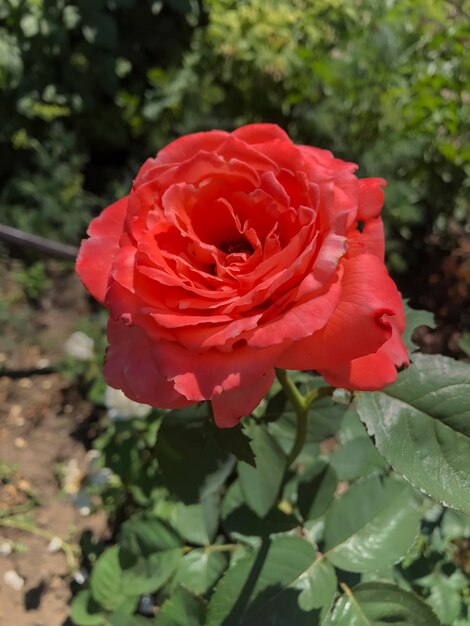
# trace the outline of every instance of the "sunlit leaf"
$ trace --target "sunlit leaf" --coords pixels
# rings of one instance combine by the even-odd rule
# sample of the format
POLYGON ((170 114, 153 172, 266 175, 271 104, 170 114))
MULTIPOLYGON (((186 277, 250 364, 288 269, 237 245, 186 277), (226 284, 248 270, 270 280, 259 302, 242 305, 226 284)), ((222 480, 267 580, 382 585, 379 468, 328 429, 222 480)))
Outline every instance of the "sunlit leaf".
POLYGON ((209 604, 206 626, 235 626, 241 624, 247 626, 294 624, 298 626, 311 626, 318 621, 323 607, 330 606, 335 586, 335 578, 332 569, 325 565, 322 558, 310 543, 298 537, 286 536, 279 536, 266 541, 249 555, 240 559, 226 573, 217 586, 209 604), (313 588, 318 589, 318 595, 314 595, 313 588))
POLYGON ((73 622, 76 626, 101 626, 105 620, 105 614, 104 610, 93 598, 89 590, 85 590, 80 592, 74 599, 71 605, 71 611, 70 615, 73 622))
POLYGON ((352 486, 336 501, 332 504, 326 515, 325 522, 325 545, 326 555, 337 567, 354 572, 367 572, 380 570, 399 561, 408 551, 418 535, 421 512, 414 490, 404 482, 391 478, 380 479, 376 476, 357 483, 352 486))
POLYGON ((385 626, 385 624, 398 624, 402 626, 441 626, 432 609, 415 595, 392 584, 376 582, 377 583, 365 583, 347 591, 338 601, 330 617, 325 621, 325 626, 385 626))
POLYGON ((172 594, 163 604, 158 611, 154 626, 201 626, 204 624, 205 608, 204 602, 185 588, 180 586, 172 594))
POLYGON ((297 502, 297 506, 304 520, 313 520, 323 515, 333 498, 337 483, 337 479, 336 472, 329 463, 323 460, 318 460, 305 468, 298 479, 297 502))
POLYGON ((224 552, 201 548, 192 550, 189 554, 186 554, 180 562, 174 577, 174 582, 183 586, 198 595, 206 593, 218 580, 228 565, 228 558, 224 552))
POLYGON ((358 393, 356 403, 358 412, 377 448, 391 466, 415 486, 443 504, 470 514, 470 365, 446 357, 416 354, 412 367, 401 373, 396 383, 379 392, 368 393, 364 392, 358 393))
POLYGON ((286 462, 285 456, 275 439, 270 434, 266 426, 254 423, 247 423, 245 427, 247 434, 252 440, 251 444, 256 460, 256 468, 243 462, 238 463, 238 471, 241 489, 247 505, 259 516, 263 517, 273 506, 280 492, 282 482, 284 477, 286 462))

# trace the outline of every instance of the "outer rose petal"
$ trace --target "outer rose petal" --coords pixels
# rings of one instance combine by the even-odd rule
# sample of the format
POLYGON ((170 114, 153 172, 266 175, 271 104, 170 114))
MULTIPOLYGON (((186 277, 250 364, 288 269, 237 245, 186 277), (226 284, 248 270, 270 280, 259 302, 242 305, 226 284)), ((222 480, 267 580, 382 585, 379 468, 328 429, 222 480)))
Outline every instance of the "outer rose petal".
POLYGON ((392 336, 377 352, 338 366, 330 370, 319 370, 322 375, 328 383, 334 386, 354 390, 375 391, 393 383, 397 376, 397 367, 409 365, 408 354, 398 331, 394 328, 392 336))
POLYGON ((76 270, 85 287, 99 302, 104 303, 112 262, 119 249, 119 242, 123 232, 128 202, 128 196, 107 207, 97 218, 92 221, 87 231, 90 238, 82 241, 76 263, 76 270))
POLYGON ((385 180, 380 178, 368 178, 359 180, 359 194, 357 219, 364 221, 377 217, 380 213, 384 202, 384 193, 382 189, 387 184, 385 180))
POLYGON ((272 386, 275 377, 273 369, 270 373, 265 373, 258 378, 250 385, 223 392, 212 397, 212 404, 216 425, 222 428, 235 426, 239 422, 241 417, 249 415, 258 405, 272 386))
POLYGON ((257 123, 243 126, 235 130, 232 134, 239 139, 244 141, 249 144, 262 144, 276 139, 280 139, 292 145, 292 142, 288 135, 278 126, 275 124, 263 123, 255 124, 257 123))
POLYGON ((381 217, 377 217, 366 222, 362 232, 355 230, 349 235, 349 245, 348 256, 355 256, 358 254, 368 253, 373 254, 379 258, 383 263, 385 255, 385 250, 384 229, 381 217))
POLYGON ((257 350, 244 347, 236 348, 230 352, 222 352, 216 349, 211 349, 204 352, 197 352, 188 350, 174 342, 163 341, 153 342, 152 347, 155 362, 159 370, 166 379, 174 381, 174 386, 177 391, 193 402, 208 400, 223 392, 239 388, 244 388, 263 378, 273 370, 275 360, 282 351, 282 347, 278 346, 257 350))
POLYGON ((192 404, 187 399, 176 391, 172 382, 164 378, 156 366, 149 338, 143 330, 137 326, 129 327, 123 323, 109 320, 108 325, 108 336, 109 346, 106 354, 104 374, 107 383, 112 387, 122 390, 127 397, 138 402, 162 408, 179 408, 192 404))
POLYGON ((154 162, 155 165, 171 164, 175 164, 183 162, 191 158, 201 150, 211 152, 221 145, 229 135, 223 131, 214 130, 212 131, 202 132, 180 137, 159 151, 154 162))
POLYGON ((387 316, 398 316, 402 314, 402 305, 400 296, 384 265, 375 255, 364 254, 343 260, 344 274, 339 304, 325 327, 311 336, 295 343, 282 355, 275 366, 287 369, 334 369, 338 363, 346 362, 377 351, 391 336, 392 328, 387 316))
POLYGON ((366 246, 368 252, 375 255, 383 262, 385 257, 385 249, 384 228, 381 216, 368 221, 365 223, 362 235, 362 239, 366 246))

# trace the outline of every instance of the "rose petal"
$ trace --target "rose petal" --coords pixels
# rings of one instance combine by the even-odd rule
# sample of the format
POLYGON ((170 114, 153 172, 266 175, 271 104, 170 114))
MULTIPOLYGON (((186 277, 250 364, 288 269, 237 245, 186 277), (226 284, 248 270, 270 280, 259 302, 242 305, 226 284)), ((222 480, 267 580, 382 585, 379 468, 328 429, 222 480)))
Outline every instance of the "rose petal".
POLYGON ((176 343, 161 341, 152 343, 152 349, 156 366, 163 377, 168 380, 173 380, 175 389, 189 400, 195 402, 203 400, 209 400, 215 395, 229 390, 248 386, 256 380, 272 370, 274 361, 282 349, 274 346, 261 350, 256 350, 245 347, 238 347, 229 352, 223 352, 213 349, 202 352, 187 349, 176 343))
POLYGON ((128 200, 127 196, 107 207, 97 218, 91 222, 87 232, 89 238, 82 241, 76 263, 76 270, 85 287, 99 302, 104 303, 113 260, 119 249, 119 242, 123 232, 128 200))
POLYGON ((129 327, 122 323, 110 320, 108 324, 108 340, 110 345, 107 350, 104 371, 105 380, 109 386, 122 390, 128 398, 138 402, 161 408, 179 408, 192 404, 187 399, 176 391, 173 382, 164 378, 156 366, 153 356, 152 344, 145 332, 140 328, 135 326, 129 327))
POLYGON ((397 367, 409 366, 409 357, 400 335, 395 327, 392 336, 377 352, 354 360, 348 363, 340 364, 333 369, 320 370, 321 374, 330 385, 352 390, 375 391, 393 383, 397 376, 397 367))
POLYGON ((275 377, 273 368, 270 372, 264 372, 249 385, 220 393, 215 394, 211 401, 216 424, 221 428, 233 427, 238 424, 241 418, 250 415, 253 410, 258 406, 270 389, 274 381, 275 377))
POLYGON ((235 159, 248 164, 252 167, 259 171, 271 171, 276 172, 278 169, 276 162, 267 157, 244 141, 237 138, 235 134, 230 134, 226 139, 216 150, 217 154, 221 156, 228 161, 235 159))
POLYGON ((392 331, 390 316, 400 316, 403 310, 400 296, 385 267, 375 255, 363 254, 343 261, 344 272, 341 297, 338 306, 325 327, 311 336, 294 344, 281 357, 276 366, 286 369, 310 369, 333 368, 338 364, 375 352, 390 338, 392 331))
POLYGON ((262 123, 257 124, 251 124, 243 126, 233 131, 232 135, 244 141, 249 144, 262 144, 277 139, 283 140, 289 144, 292 144, 291 140, 287 134, 278 126, 274 124, 262 123))
POLYGON ((357 218, 362 221, 366 221, 373 218, 377 217, 380 213, 382 209, 384 201, 384 193, 382 187, 385 187, 387 183, 383 178, 367 178, 359 180, 359 188, 358 209, 357 218))
POLYGON ((209 152, 215 151, 228 137, 228 133, 217 130, 197 133, 184 136, 177 139, 159 151, 155 160, 156 165, 167 164, 180 163, 189 159, 202 150, 209 152))
POLYGON ((294 341, 307 337, 325 326, 338 304, 342 287, 336 277, 327 287, 316 293, 309 300, 296 304, 292 304, 285 311, 281 311, 277 318, 262 325, 256 330, 252 332, 247 340, 249 346, 258 347, 265 347, 282 343, 287 340, 294 341))
POLYGON ((348 257, 366 253, 376 255, 383 263, 385 255, 385 244, 383 223, 381 217, 378 217, 367 221, 364 225, 362 233, 357 230, 353 230, 349 235, 348 257))

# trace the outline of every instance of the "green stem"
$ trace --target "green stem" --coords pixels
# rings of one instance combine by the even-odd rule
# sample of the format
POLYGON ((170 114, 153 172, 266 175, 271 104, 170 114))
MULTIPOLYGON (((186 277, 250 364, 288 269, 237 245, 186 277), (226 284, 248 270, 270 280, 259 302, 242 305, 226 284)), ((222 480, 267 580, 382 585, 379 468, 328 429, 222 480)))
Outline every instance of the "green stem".
POLYGON ((206 546, 204 549, 206 553, 215 552, 232 552, 236 550, 241 547, 239 544, 211 544, 213 545, 206 546))
MULTIPOLYGON (((217 552, 232 552, 241 547, 240 544, 213 544, 203 547, 203 549, 206 553, 217 552)), ((185 554, 201 548, 191 546, 184 546, 183 550, 185 554)))
MULTIPOLYGON (((15 519, 0 519, 0 526, 16 529, 36 535, 50 542, 57 536, 52 533, 37 527, 30 523, 15 519)), ((76 560, 73 547, 68 543, 62 540, 60 548, 63 551, 66 558, 68 569, 71 574, 76 568, 76 560)))
POLYGON ((287 456, 286 461, 287 467, 290 467, 298 457, 306 441, 307 429, 308 412, 311 401, 307 403, 307 399, 300 393, 295 384, 289 377, 286 370, 276 369, 276 375, 287 397, 294 407, 297 417, 297 427, 296 434, 293 446, 290 452, 287 456))

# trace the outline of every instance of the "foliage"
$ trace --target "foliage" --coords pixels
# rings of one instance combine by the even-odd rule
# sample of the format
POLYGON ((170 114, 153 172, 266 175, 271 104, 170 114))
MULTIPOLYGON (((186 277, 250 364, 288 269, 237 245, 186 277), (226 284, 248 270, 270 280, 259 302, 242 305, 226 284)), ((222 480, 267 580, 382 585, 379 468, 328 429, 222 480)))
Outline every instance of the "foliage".
POLYGON ((89 214, 101 205, 90 192, 111 200, 127 190, 138 163, 179 134, 216 127, 227 128, 254 121, 274 121, 285 127, 296 140, 327 147, 340 157, 359 162, 361 175, 383 176, 389 183, 384 216, 389 233, 389 259, 394 269, 404 269, 418 258, 427 234, 446 231, 450 218, 465 223, 470 181, 469 109, 470 105, 469 62, 465 44, 469 37, 468 2, 396 0, 386 3, 339 0, 284 0, 274 3, 264 0, 242 3, 231 0, 206 0, 201 8, 194 0, 149 1, 121 0, 34 2, 10 1, 0 5, 0 71, 2 127, 0 134, 1 177, 9 181, 0 201, 1 221, 76 242, 89 214))
MULTIPOLYGON (((279 381, 251 417, 244 419, 241 429, 226 430, 221 440, 203 404, 175 411, 154 411, 145 419, 110 422, 94 443, 100 466, 110 472, 108 481, 94 489, 114 523, 115 539, 94 562, 89 582, 73 600, 71 616, 77 626, 118 624, 140 626, 295 624, 334 626, 391 623, 460 626, 469 622, 469 567, 467 547, 470 530, 466 478, 469 473, 469 438, 465 423, 469 394, 470 366, 445 358, 415 354, 409 370, 400 373, 398 382, 384 392, 350 394, 326 387, 322 380, 305 373, 290 373, 302 394, 312 398, 305 447, 291 468, 285 462, 295 438, 294 404, 285 398, 279 381)), ((408 309, 408 318, 420 323, 432 324, 428 315, 408 309)))
POLYGON ((50 286, 50 281, 47 275, 45 263, 39 260, 21 271, 16 273, 15 277, 17 282, 24 290, 28 298, 33 301, 38 301, 38 300, 46 289, 50 286))
POLYGON ((2 221, 21 229, 38 235, 49 236, 61 241, 75 243, 87 224, 93 207, 103 207, 103 203, 84 189, 84 179, 83 168, 86 160, 77 150, 76 140, 73 134, 65 129, 62 124, 56 123, 49 127, 42 143, 30 137, 23 128, 13 136, 15 148, 21 152, 28 150, 31 154, 31 167, 25 167, 23 163, 6 183, 0 193, 0 209, 2 221))
POLYGON ((149 127, 142 116, 144 94, 149 85, 148 76, 157 60, 167 66, 180 52, 182 43, 187 42, 189 30, 184 14, 197 9, 189 1, 139 2, 132 0, 98 0, 91 2, 59 0, 55 2, 12 0, 0 2, 0 111, 3 122, 0 132, 0 180, 8 182, 0 198, 0 221, 41 234, 77 243, 93 211, 104 206, 90 192, 118 194, 122 179, 126 188, 131 180, 126 171, 126 160, 134 156, 127 146, 134 142, 137 152, 155 151, 155 138, 135 140, 147 136, 149 127))

